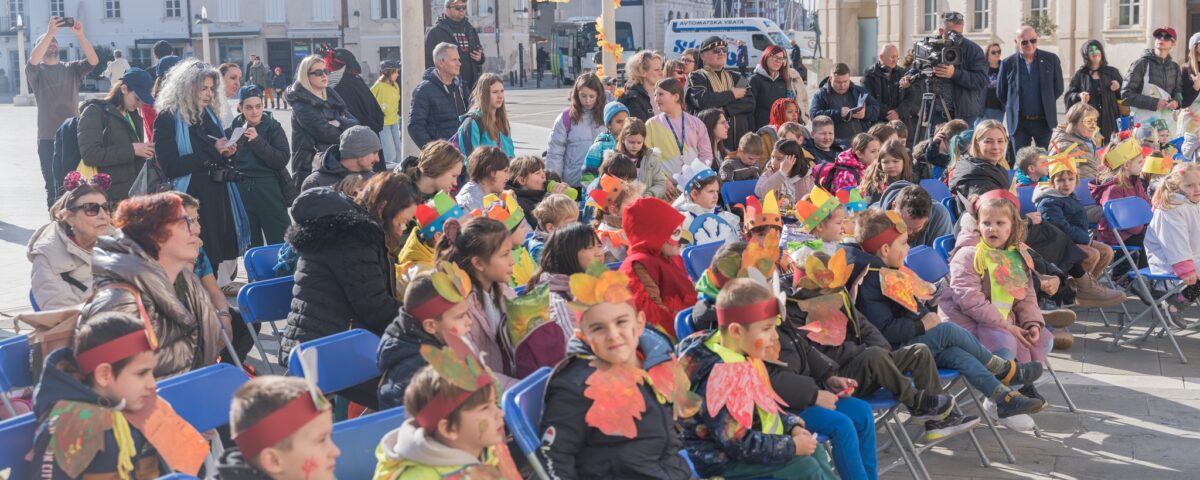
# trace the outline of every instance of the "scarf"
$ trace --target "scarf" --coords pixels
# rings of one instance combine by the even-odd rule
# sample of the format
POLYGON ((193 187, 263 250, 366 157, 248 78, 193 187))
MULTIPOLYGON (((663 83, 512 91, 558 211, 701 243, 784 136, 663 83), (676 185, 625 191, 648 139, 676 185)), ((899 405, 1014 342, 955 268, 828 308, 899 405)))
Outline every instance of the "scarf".
MULTIPOLYGON (((224 182, 229 195, 231 210, 235 225, 239 254, 245 253, 249 249, 250 238, 249 220, 239 190, 234 182, 224 182)), ((182 116, 176 115, 176 136, 177 150, 180 157, 193 154, 194 152, 190 137, 190 126, 182 116)), ((190 184, 191 173, 171 180, 174 190, 186 193, 190 184)), ((220 126, 221 122, 210 108, 204 109, 216 126, 220 126)))
POLYGON ((734 84, 730 73, 726 70, 714 70, 707 67, 702 68, 704 69, 699 70, 708 80, 710 84, 710 91, 717 93, 730 91, 734 84))
POLYGON ((994 249, 981 240, 976 247, 973 263, 976 273, 982 276, 987 273, 990 302, 1005 320, 1009 317, 1014 303, 1025 298, 1029 278, 1025 268, 1025 260, 1017 246, 1002 250, 994 249))

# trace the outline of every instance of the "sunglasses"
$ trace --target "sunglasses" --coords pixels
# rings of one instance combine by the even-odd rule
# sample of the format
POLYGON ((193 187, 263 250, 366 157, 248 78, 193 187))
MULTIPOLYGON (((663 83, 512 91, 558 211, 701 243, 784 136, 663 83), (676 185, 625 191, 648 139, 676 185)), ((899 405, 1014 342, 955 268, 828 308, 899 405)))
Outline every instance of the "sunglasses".
POLYGON ((1154 38, 1160 40, 1168 41, 1172 41, 1175 39, 1168 34, 1164 33, 1159 33, 1161 34, 1154 35, 1154 38))
POLYGON ((1021 40, 1020 44, 1023 46, 1035 45, 1039 42, 1037 38, 1031 38, 1033 39, 1029 39, 1021 40))
POLYGON ((451 6, 447 8, 451 10, 461 11, 465 11, 467 7, 464 5, 458 5, 456 6, 451 6))
POLYGON ((990 56, 991 55, 1000 55, 1002 51, 998 50, 993 50, 988 52, 990 56))
POLYGON ((728 49, 724 48, 715 48, 717 49, 712 49, 708 51, 710 52, 722 54, 726 54, 728 49))
POLYGON ((313 70, 308 72, 308 75, 311 76, 326 77, 329 73, 329 71, 324 69, 319 69, 317 70, 313 70))
POLYGON ((83 204, 74 206, 69 209, 72 211, 83 211, 86 216, 93 217, 98 215, 102 208, 107 213, 111 214, 113 207, 112 203, 104 203, 104 204, 93 202, 83 204))

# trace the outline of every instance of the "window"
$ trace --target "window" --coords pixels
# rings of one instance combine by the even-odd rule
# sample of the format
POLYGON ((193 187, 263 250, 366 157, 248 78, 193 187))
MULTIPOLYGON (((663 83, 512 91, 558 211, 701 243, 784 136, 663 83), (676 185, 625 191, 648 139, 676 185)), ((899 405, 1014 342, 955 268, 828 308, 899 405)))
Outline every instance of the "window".
POLYGON ((181 0, 165 0, 165 16, 171 18, 177 18, 182 16, 181 0))
MULTIPOLYGON (((23 0, 9 0, 8 4, 9 6, 9 24, 15 26, 17 22, 17 16, 24 16, 23 0)), ((29 26, 29 20, 27 16, 24 19, 24 24, 29 26)))
POLYGON ((335 20, 334 15, 333 0, 312 0, 312 21, 317 22, 331 22, 335 20))
POLYGON ((393 60, 400 61, 400 47, 396 46, 390 46, 388 47, 380 47, 379 51, 380 59, 381 61, 386 60, 393 60))
POLYGON ((113 18, 113 19, 121 17, 120 0, 105 0, 105 18, 113 18))
POLYGON ((225 22, 237 22, 239 19, 239 0, 220 0, 218 11, 218 21, 225 22))
POLYGON ((990 26, 990 0, 974 0, 973 20, 972 29, 976 31, 980 31, 988 29, 990 26))
POLYGON ((1030 0, 1030 17, 1037 17, 1042 16, 1049 17, 1049 0, 1030 0))
MULTIPOLYGON (((758 34, 753 34, 752 37, 752 41, 753 47, 757 50, 763 51, 767 49, 772 44, 766 35, 758 34)), ((732 48, 736 50, 736 47, 732 48)))
POLYGON ((1141 0, 1118 0, 1117 7, 1118 26, 1124 27, 1140 25, 1141 0))
POLYGON ((130 58, 128 59, 132 66, 145 69, 153 64, 150 48, 141 47, 137 48, 129 49, 130 58))
POLYGON ((398 19, 398 0, 379 0, 379 13, 378 17, 382 19, 398 19))
POLYGON ((50 0, 50 16, 66 17, 65 9, 64 0, 50 0))
POLYGON ((938 26, 937 20, 938 14, 937 0, 924 0, 923 5, 922 19, 923 21, 923 27, 922 31, 927 32, 931 32, 937 30, 938 26))
POLYGON ((265 19, 267 23, 286 23, 286 8, 284 0, 268 0, 264 2, 265 14, 265 19))

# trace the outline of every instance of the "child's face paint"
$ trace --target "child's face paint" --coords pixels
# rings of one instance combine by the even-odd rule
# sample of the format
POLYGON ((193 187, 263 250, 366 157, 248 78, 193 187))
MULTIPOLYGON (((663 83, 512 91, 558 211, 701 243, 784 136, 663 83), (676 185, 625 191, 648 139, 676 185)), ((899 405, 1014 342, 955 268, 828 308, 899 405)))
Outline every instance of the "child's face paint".
POLYGON ((601 303, 590 307, 579 319, 579 331, 599 359, 611 364, 626 365, 636 365, 638 341, 645 327, 644 318, 639 316, 637 310, 627 303, 601 303))
POLYGON ((333 480, 336 465, 340 450, 332 441, 332 413, 327 411, 308 422, 292 435, 292 448, 286 451, 279 449, 280 461, 283 471, 275 478, 306 480, 333 480))
POLYGON ((757 359, 771 358, 767 356, 773 353, 777 359, 778 334, 776 330, 777 316, 745 325, 741 325, 742 335, 740 346, 746 355, 757 359))
POLYGON ((304 463, 301 468, 301 469, 305 476, 304 477, 305 479, 309 479, 312 473, 317 470, 318 466, 317 461, 313 458, 309 458, 305 459, 304 463))
POLYGON ((436 322, 438 330, 435 335, 440 339, 444 339, 447 334, 459 336, 467 335, 471 328, 471 319, 469 315, 469 305, 466 301, 456 304, 441 315, 440 319, 436 322))
POLYGON ((480 452, 504 442, 505 433, 503 421, 503 413, 497 404, 493 393, 491 400, 473 408, 460 410, 460 433, 457 440, 449 442, 449 446, 471 453, 480 452))

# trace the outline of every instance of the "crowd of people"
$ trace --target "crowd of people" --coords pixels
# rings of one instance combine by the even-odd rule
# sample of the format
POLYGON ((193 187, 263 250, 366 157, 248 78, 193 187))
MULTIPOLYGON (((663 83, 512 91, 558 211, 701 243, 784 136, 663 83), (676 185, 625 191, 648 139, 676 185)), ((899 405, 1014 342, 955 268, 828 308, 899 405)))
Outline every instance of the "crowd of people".
MULTIPOLYGON (((1183 71, 1169 56, 1176 33, 1156 29, 1154 45, 1124 76, 1107 64, 1101 42, 1086 42, 1083 65, 1065 88, 1057 56, 1037 48, 1037 31, 1023 26, 1003 59, 998 43, 984 49, 964 39, 962 63, 925 71, 900 66, 900 51, 889 44, 858 86, 838 63, 810 97, 801 67, 779 46, 768 47, 757 66, 744 63, 745 47, 712 36, 677 60, 640 51, 627 62, 628 84, 618 87, 592 73, 578 75, 540 155, 516 155, 501 76, 485 72, 477 35, 466 19, 464 0, 447 0, 444 14, 426 37, 427 65, 415 87, 398 85, 399 64, 385 61, 371 87, 361 78, 362 66, 345 48, 303 58, 290 86, 275 82, 256 56, 244 78, 238 64, 211 65, 155 48, 154 71, 127 67, 104 98, 75 104, 79 81, 98 63, 77 19, 71 28, 87 55, 79 61, 59 63, 53 17, 27 68, 39 105, 39 154, 76 144, 77 161, 61 179, 54 158, 42 157, 51 220, 29 240, 33 299, 47 313, 76 309, 79 323, 63 349, 45 353, 32 403, 39 422, 32 456, 35 473, 45 478, 155 478, 170 471, 197 473, 206 440, 179 420, 170 438, 157 434, 176 414, 153 394, 156 381, 216 363, 243 360, 252 346, 248 329, 230 303, 238 259, 252 246, 280 244, 278 275, 293 275, 294 288, 277 358, 261 359, 284 366, 298 345, 355 328, 381 337, 377 356, 380 377, 338 392, 327 391, 372 411, 404 407, 408 418, 378 441, 376 478, 513 477, 533 466, 508 452, 499 394, 542 367, 551 369, 539 429, 546 432, 536 459, 551 478, 877 478, 876 426, 865 398, 883 390, 910 412, 929 442, 971 431, 978 416, 965 416, 939 381, 938 368, 957 370, 986 400, 992 415, 1016 429, 1032 429, 1034 415, 1049 405, 1035 387, 1052 350, 1071 348, 1075 310, 1124 303, 1130 292, 1152 305, 1152 292, 1124 274, 1140 266, 1188 285, 1167 301, 1172 309, 1186 309, 1199 297, 1200 167, 1195 162, 1200 127, 1186 97, 1200 90, 1200 34, 1192 37, 1183 71), (947 278, 932 285, 904 266, 910 247, 933 247, 937 237, 954 236, 947 278), (1154 206, 1147 227, 1118 230, 1101 215, 1100 205, 1131 196, 1154 206), (690 277, 680 255, 685 248, 719 244, 710 265, 690 277), (922 88, 937 88, 947 102, 933 114, 927 137, 918 118, 922 88), (1121 127, 1125 107, 1180 113, 1121 127), (753 181, 754 196, 722 199, 722 184, 753 181), (933 199, 919 181, 934 179, 956 200, 948 207, 933 199), (283 99, 292 110, 290 138, 269 110, 283 99), (399 130, 400 88, 413 88, 405 132, 399 130), (695 333, 677 332, 676 315, 690 308, 695 333), (418 155, 399 159, 401 133, 421 147, 418 155), (1113 247, 1140 246, 1146 254, 1128 262, 1113 247), (1033 213, 1012 190, 1033 185, 1033 213), (1059 97, 1067 104, 1065 123, 1055 114, 1059 97), (725 68, 731 46, 737 71, 725 68), (1077 196, 1083 181, 1090 207, 1077 196)), ((325 395, 308 379, 255 374, 230 405, 228 449, 208 475, 212 478, 331 478, 340 452, 330 438, 334 412, 325 395)), ((962 32, 962 14, 942 16, 944 32, 962 32)))

